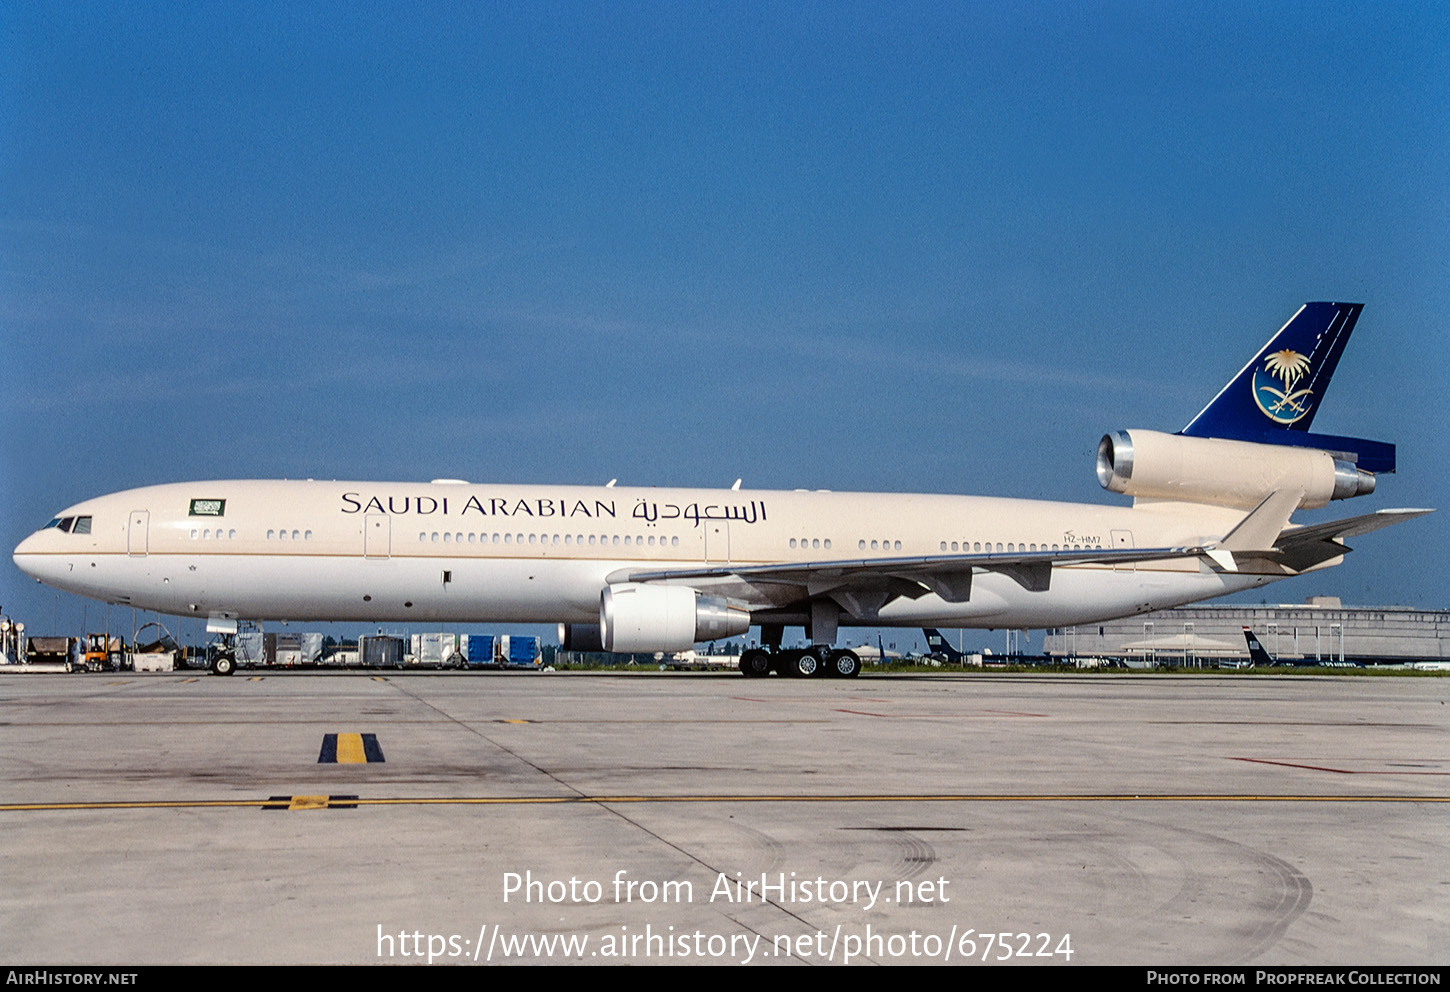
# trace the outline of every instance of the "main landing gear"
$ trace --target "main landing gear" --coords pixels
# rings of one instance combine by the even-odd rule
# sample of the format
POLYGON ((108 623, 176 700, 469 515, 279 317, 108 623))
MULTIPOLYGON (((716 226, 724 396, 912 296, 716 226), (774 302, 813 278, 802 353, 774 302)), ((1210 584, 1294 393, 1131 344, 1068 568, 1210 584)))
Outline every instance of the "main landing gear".
POLYGON ((745 677, 763 677, 774 671, 786 676, 807 677, 827 676, 834 677, 855 677, 860 674, 861 662, 853 652, 824 645, 816 645, 809 648, 771 651, 761 648, 748 649, 741 655, 740 670, 745 677))

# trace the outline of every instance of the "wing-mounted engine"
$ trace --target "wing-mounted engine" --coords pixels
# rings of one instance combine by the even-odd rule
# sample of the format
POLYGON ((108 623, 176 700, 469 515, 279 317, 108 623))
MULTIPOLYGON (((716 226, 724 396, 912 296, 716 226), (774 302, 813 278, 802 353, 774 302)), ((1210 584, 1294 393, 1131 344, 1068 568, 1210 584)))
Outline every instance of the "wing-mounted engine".
POLYGON ((1375 491, 1376 476, 1327 451, 1271 444, 1178 435, 1137 429, 1104 435, 1097 450, 1097 476, 1103 488, 1144 500, 1170 500, 1247 508, 1255 507, 1273 492, 1284 490, 1303 491, 1298 508, 1320 508, 1332 500, 1352 498, 1375 491))
POLYGON ((706 596, 690 586, 638 583, 618 583, 606 587, 601 595, 600 634, 604 650, 612 652, 685 651, 696 643, 745 633, 750 627, 750 611, 721 598, 706 596))

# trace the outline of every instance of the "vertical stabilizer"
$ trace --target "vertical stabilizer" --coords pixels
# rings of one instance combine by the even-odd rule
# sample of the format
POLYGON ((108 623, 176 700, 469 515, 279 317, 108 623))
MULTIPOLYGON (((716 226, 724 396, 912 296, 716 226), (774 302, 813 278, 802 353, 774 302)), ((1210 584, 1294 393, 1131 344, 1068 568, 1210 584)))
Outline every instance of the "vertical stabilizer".
POLYGON ((1319 449, 1333 453, 1369 473, 1395 471, 1395 445, 1355 438, 1313 434, 1308 432, 1364 305, 1356 303, 1314 302, 1306 303, 1179 434, 1193 437, 1225 439, 1319 449))
POLYGON ((1255 634, 1250 628, 1244 626, 1243 630, 1246 640, 1251 663, 1254 667, 1267 667, 1275 665, 1274 661, 1255 634))

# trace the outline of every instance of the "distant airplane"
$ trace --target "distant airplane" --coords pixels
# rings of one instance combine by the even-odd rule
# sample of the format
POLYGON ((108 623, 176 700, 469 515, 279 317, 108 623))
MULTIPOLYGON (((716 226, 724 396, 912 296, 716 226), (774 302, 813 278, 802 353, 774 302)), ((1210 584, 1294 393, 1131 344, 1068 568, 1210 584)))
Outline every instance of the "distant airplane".
POLYGON ((1243 632, 1246 639, 1251 665, 1255 667, 1272 667, 1277 663, 1263 646, 1252 630, 1248 627, 1244 627, 1243 632))
POLYGON ((923 628, 930 655, 939 656, 946 662, 959 665, 964 663, 966 655, 959 651, 935 628, 923 628))
POLYGON ((17 547, 13 560, 25 573, 60 589, 120 605, 208 619, 209 630, 233 630, 238 619, 450 622, 557 622, 565 649, 671 653, 759 626, 762 646, 741 656, 742 673, 855 676, 860 657, 834 647, 840 626, 1016 628, 1072 626, 1170 607, 1253 588, 1342 561, 1348 539, 1431 511, 1393 509, 1305 527, 1289 522, 1292 512, 1371 493, 1378 473, 1395 470, 1393 444, 1306 433, 1362 307, 1358 304, 1306 303, 1182 433, 1136 430, 1110 433, 1098 444, 1097 475, 1104 488, 1135 498, 1131 507, 966 496, 603 487, 291 481, 213 481, 151 486, 71 505, 17 547), (810 648, 780 650, 786 626, 804 626, 810 648))

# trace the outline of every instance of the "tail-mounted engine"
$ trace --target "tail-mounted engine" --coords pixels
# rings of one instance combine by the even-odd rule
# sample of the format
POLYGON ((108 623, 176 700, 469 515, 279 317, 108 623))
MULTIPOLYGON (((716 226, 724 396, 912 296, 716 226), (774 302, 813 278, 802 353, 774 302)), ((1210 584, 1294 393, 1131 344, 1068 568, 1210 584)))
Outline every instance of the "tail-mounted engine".
POLYGON ((1273 491, 1290 489, 1304 492, 1299 508, 1321 508, 1331 501, 1373 493, 1377 477, 1326 451, 1280 445, 1176 435, 1144 430, 1116 431, 1103 437, 1097 451, 1097 476, 1103 488, 1140 499, 1182 501, 1248 508, 1256 506, 1273 491))

